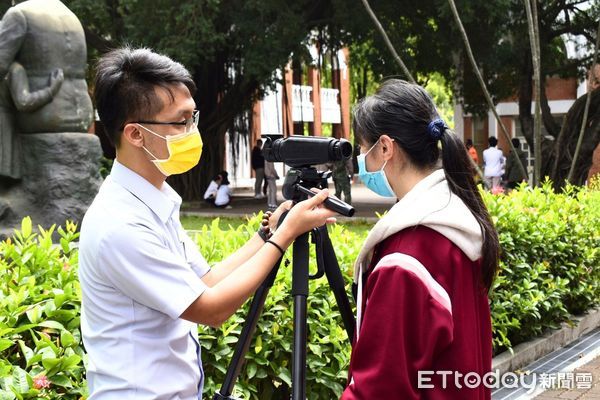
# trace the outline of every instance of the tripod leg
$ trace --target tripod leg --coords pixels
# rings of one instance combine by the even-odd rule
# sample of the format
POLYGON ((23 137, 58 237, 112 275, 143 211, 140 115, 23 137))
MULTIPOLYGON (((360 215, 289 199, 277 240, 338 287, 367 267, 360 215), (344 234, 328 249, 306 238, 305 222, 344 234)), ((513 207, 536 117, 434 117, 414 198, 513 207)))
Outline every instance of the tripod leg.
POLYGON ((292 360, 292 400, 306 400, 306 357, 307 335, 307 308, 308 286, 308 268, 309 256, 308 233, 305 233, 296 239, 293 248, 293 259, 292 292, 294 299, 294 338, 292 360))
POLYGON ((318 229, 321 241, 325 275, 334 294, 350 343, 353 340, 356 323, 348 297, 345 290, 345 285, 342 273, 341 273, 334 249, 328 234, 327 227, 323 226, 318 229))
POLYGON ((267 295, 275 280, 281 262, 281 258, 275 265, 267 277, 255 292, 241 333, 223 383, 219 392, 215 393, 213 400, 235 400, 231 395, 237 379, 239 375, 252 339, 259 318, 264 306, 267 295))

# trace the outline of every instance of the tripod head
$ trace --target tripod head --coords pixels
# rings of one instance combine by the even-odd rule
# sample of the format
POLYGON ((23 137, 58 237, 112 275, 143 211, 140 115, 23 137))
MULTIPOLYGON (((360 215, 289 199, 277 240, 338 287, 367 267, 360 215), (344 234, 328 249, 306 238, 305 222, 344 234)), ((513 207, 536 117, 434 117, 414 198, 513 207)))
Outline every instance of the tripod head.
MULTIPOLYGON (((317 171, 315 167, 309 166, 302 166, 304 167, 291 168, 286 175, 283 186, 282 191, 284 198, 297 202, 304 200, 315 195, 309 188, 317 188, 322 189, 327 187, 327 179, 331 176, 331 172, 327 172, 317 171)), ((342 215, 350 217, 354 215, 355 209, 350 205, 336 198, 330 197, 324 201, 325 206, 331 210, 335 211, 342 215)))

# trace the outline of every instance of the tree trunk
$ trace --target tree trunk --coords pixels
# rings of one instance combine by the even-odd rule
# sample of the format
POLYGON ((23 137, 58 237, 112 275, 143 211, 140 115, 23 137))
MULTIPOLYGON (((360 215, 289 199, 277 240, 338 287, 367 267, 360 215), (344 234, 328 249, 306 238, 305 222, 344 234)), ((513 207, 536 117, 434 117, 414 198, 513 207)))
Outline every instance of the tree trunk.
MULTIPOLYGON (((521 66, 521 78, 519 88, 519 120, 521 124, 522 133, 528 144, 531 153, 533 152, 534 140, 534 134, 533 130, 534 122, 533 116, 531 112, 531 106, 533 98, 533 82, 532 78, 533 70, 532 59, 528 49, 522 58, 524 62, 521 66)), ((555 142, 549 140, 542 136, 541 150, 543 162, 541 166, 541 177, 551 176, 552 163, 554 159, 553 151, 555 142)), ((552 118, 545 94, 545 90, 542 90, 542 102, 541 102, 544 125, 548 131, 548 123, 547 119, 552 118)), ((555 129, 551 125, 550 129, 555 129)), ((517 135, 518 131, 513 134, 517 135)))
POLYGON ((557 124, 552 115, 545 89, 546 84, 546 80, 545 76, 542 76, 542 84, 541 82, 542 91, 541 102, 542 120, 545 128, 548 133, 555 138, 557 138, 561 129, 561 125, 557 124))
POLYGON ((197 91, 195 96, 196 106, 200 113, 199 129, 202 137, 203 145, 202 155, 199 164, 187 173, 169 177, 168 182, 185 200, 199 200, 203 198, 204 191, 214 176, 224 168, 225 142, 224 138, 227 131, 234 128, 236 118, 249 109, 255 100, 259 85, 256 80, 248 80, 238 71, 235 76, 236 81, 231 83, 228 68, 231 68, 231 64, 226 63, 222 55, 218 55, 213 63, 199 67, 193 70, 199 71, 194 75, 194 80, 197 86, 197 91), (246 99, 243 103, 238 99, 246 99))
POLYGON ((523 63, 521 66, 521 76, 519 88, 519 119, 523 135, 528 143, 530 149, 533 149, 534 144, 533 123, 534 125, 533 117, 531 113, 531 108, 533 92, 533 83, 532 79, 533 69, 531 54, 529 48, 522 57, 523 63))
MULTIPOLYGON (((552 156, 554 159, 554 164, 550 175, 556 189, 558 190, 564 187, 575 150, 581 127, 587 95, 584 95, 577 99, 566 115, 564 125, 559 136, 554 145, 552 156)), ((577 185, 583 185, 587 177, 592 164, 593 152, 600 142, 600 89, 596 89, 591 94, 591 99, 587 124, 571 183, 577 185)))

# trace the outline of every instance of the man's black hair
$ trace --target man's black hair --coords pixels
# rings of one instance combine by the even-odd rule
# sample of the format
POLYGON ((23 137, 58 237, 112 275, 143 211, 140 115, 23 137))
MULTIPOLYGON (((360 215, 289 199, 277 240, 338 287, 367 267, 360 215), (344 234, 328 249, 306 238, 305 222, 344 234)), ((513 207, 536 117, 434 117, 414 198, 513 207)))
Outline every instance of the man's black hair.
POLYGON ((158 54, 147 48, 134 49, 129 47, 124 47, 109 52, 100 58, 96 67, 96 75, 94 85, 94 98, 99 117, 112 144, 118 147, 120 143, 120 138, 125 124, 131 121, 149 119, 161 111, 164 105, 155 91, 157 87, 165 89, 173 99, 172 89, 174 85, 182 84, 189 90, 191 95, 195 94, 196 87, 190 74, 184 66, 166 56, 158 54))

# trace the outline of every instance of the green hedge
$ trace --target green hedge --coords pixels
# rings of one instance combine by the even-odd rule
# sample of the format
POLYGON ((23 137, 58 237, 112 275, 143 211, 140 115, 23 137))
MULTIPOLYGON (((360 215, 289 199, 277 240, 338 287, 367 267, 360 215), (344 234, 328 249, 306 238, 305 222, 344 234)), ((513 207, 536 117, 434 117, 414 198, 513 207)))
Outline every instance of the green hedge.
MULTIPOLYGON (((484 195, 498 229, 502 246, 501 271, 491 295, 495 350, 500 351, 558 325, 572 314, 580 313, 597 303, 600 296, 600 235, 598 224, 600 217, 600 190, 568 188, 565 193, 555 195, 547 184, 537 189, 523 188, 508 195, 484 195)), ((85 382, 83 378, 84 349, 81 344, 79 328, 80 291, 76 275, 77 253, 70 243, 78 237, 73 224, 58 229, 61 239, 59 247, 51 244, 52 230, 33 233, 30 220, 25 218, 20 232, 11 240, 0 243, 0 399, 58 398, 77 399, 85 395, 85 382)), ((290 267, 282 267, 269 296, 237 388, 243 398, 266 399, 289 399, 290 371, 290 355, 292 344, 292 302, 290 296, 290 267)), ((331 399, 339 396, 345 383, 350 349, 333 296, 324 278, 310 283, 307 391, 311 399, 331 399)), ((199 332, 206 375, 205 396, 212 396, 222 380, 245 316, 243 309, 219 329, 201 327, 199 332)), ((246 224, 233 229, 222 229, 216 220, 194 237, 208 261, 214 263, 241 246, 255 231, 258 221, 256 216, 246 224)), ((329 229, 343 274, 350 284, 353 263, 366 232, 346 229, 340 224, 329 229)))
POLYGON ((523 187, 505 196, 496 196, 486 193, 485 200, 497 228, 502 249, 500 271, 491 293, 491 306, 494 325, 494 343, 497 352, 542 333, 547 328, 556 327, 571 314, 580 314, 600 301, 600 191, 568 186, 562 194, 555 194, 547 181, 540 189, 523 187))

